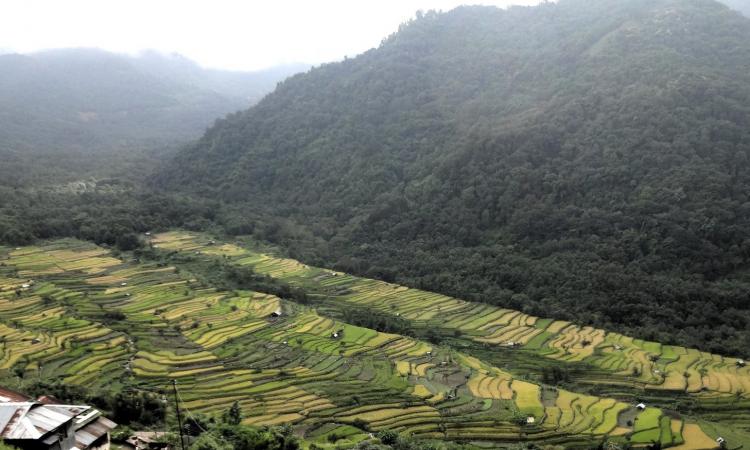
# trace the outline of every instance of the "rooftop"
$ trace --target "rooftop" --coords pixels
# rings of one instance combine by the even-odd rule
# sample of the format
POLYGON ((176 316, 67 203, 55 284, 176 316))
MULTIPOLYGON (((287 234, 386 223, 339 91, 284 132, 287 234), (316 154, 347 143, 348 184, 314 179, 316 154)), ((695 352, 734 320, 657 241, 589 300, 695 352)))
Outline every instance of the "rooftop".
POLYGON ((64 426, 75 432, 75 448, 83 450, 115 428, 116 424, 102 416, 98 410, 86 405, 77 405, 57 404, 55 398, 48 396, 43 396, 36 400, 8 389, 0 387, 0 438, 11 440, 42 440, 46 443, 53 444, 60 437, 54 431, 64 426))

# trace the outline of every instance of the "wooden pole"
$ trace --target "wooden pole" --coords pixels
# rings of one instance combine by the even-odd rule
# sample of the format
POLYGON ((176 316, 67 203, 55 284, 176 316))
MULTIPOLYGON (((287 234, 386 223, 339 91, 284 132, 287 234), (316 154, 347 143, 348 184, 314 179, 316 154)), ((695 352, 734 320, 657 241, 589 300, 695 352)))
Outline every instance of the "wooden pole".
POLYGON ((176 412, 178 423, 178 429, 180 438, 181 450, 185 450, 182 425, 177 390, 177 380, 173 379, 172 381, 175 399, 176 412))

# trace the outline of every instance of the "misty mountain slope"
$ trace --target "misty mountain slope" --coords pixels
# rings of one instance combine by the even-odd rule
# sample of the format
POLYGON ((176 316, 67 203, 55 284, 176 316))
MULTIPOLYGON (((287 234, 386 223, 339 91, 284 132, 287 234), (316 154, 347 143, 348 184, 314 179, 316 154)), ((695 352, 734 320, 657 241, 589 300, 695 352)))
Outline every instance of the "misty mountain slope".
POLYGON ((255 107, 220 121, 196 143, 188 147, 157 177, 156 184, 242 204, 231 224, 287 246, 293 256, 336 264, 343 269, 511 307, 538 314, 588 322, 651 338, 726 352, 743 352, 748 345, 749 302, 750 214, 748 155, 750 151, 750 21, 712 0, 564 0, 531 8, 462 7, 445 14, 428 14, 408 24, 374 50, 339 64, 330 64, 288 79, 255 107))
POLYGON ((720 0, 724 3, 730 7, 740 12, 746 16, 750 18, 750 0, 720 0))
POLYGON ((168 142, 185 141, 199 136, 216 118, 249 106, 273 88, 275 82, 296 71, 297 67, 262 73, 241 73, 206 70, 181 57, 147 53, 139 58, 88 49, 47 51, 28 55, 8 54, 0 57, 0 150, 26 151, 75 150, 91 151, 139 146, 161 145, 168 142))

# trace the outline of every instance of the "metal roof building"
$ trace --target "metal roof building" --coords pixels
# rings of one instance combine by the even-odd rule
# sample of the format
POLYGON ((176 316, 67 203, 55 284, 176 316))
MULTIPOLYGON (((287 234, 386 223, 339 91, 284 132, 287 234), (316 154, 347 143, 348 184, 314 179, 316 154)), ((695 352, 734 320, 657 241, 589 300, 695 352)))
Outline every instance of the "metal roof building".
POLYGON ((109 450, 109 434, 116 424, 102 416, 98 410, 86 405, 69 405, 48 403, 50 399, 44 398, 45 402, 35 401, 22 395, 0 387, 0 438, 21 449, 36 450, 109 450))

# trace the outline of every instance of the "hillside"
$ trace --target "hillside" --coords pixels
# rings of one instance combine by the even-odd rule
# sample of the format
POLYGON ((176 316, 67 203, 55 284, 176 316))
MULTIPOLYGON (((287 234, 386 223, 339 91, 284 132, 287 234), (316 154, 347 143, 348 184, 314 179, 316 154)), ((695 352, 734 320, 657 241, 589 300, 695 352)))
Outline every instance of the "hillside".
MULTIPOLYGON (((682 450, 718 448, 715 439, 722 435, 730 449, 750 444, 747 416, 750 370, 736 360, 546 319, 306 265, 199 234, 172 231, 147 238, 149 247, 132 254, 118 254, 83 241, 67 240, 41 243, 34 247, 0 248, 0 382, 17 384, 20 388, 58 390, 78 401, 75 392, 94 401, 138 395, 160 399, 178 379, 182 412, 193 421, 219 417, 236 401, 245 425, 292 425, 305 444, 321 448, 351 448, 360 441, 377 442, 371 434, 390 430, 406 437, 460 442, 460 449, 515 448, 516 444, 588 449, 607 442, 621 446, 657 444, 682 450), (384 317, 389 323, 403 322, 402 334, 382 329, 384 317), (442 320, 448 310, 452 320, 442 320)), ((159 425, 164 406, 119 417, 125 423, 159 425)))
POLYGON ((150 147, 195 139, 218 117, 250 106, 275 87, 277 82, 294 73, 306 69, 301 66, 281 67, 257 73, 228 72, 204 69, 180 56, 147 52, 137 57, 110 53, 92 49, 63 49, 22 55, 10 54, 0 55, 0 138, 0 152, 23 155, 30 151, 39 152, 83 151, 93 153, 104 151, 150 147))
POLYGON ((163 188, 224 200, 236 206, 223 220, 228 229, 280 243, 295 258, 540 315, 579 321, 641 337, 732 355, 748 347, 750 227, 748 154, 750 150, 750 21, 713 0, 563 0, 530 8, 462 7, 447 13, 427 13, 404 25, 378 48, 338 64, 328 64, 287 80, 255 107, 217 122, 199 141, 183 150, 154 181, 163 188))

